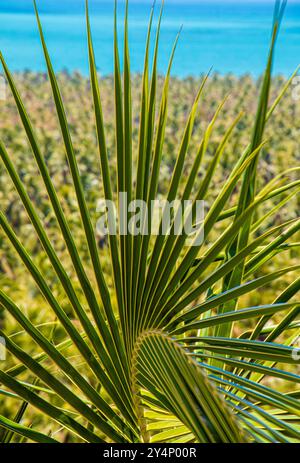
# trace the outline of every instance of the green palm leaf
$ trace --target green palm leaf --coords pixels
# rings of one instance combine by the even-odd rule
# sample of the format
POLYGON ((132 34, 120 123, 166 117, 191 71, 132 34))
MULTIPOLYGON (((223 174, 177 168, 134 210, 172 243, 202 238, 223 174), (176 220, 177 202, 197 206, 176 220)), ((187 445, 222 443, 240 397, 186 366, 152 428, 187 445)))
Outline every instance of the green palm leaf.
MULTIPOLYGON (((214 130, 230 96, 218 104, 193 153, 193 137, 198 127, 198 109, 203 103, 205 87, 209 82, 209 73, 204 77, 186 118, 166 196, 168 202, 191 200, 192 206, 183 224, 190 220, 195 225, 197 200, 206 200, 210 208, 198 233, 204 232, 204 242, 186 248, 189 236, 185 232, 178 236, 174 232, 180 212, 172 214, 168 236, 162 233, 163 220, 168 211, 164 208, 159 224, 159 234, 124 235, 118 227, 116 235, 110 230, 107 242, 109 256, 107 265, 106 250, 98 247, 93 216, 87 196, 66 109, 47 47, 35 2, 36 17, 59 127, 80 223, 76 231, 61 199, 36 132, 14 78, 0 53, 2 65, 53 215, 53 227, 49 226, 12 158, 12 148, 0 140, 0 157, 31 225, 48 267, 43 266, 5 210, 0 210, 0 225, 3 235, 26 272, 26 292, 33 290, 48 318, 44 324, 17 297, 12 298, 5 284, 0 288, 0 308, 13 322, 14 332, 0 331, 8 352, 8 361, 0 364, 0 401, 9 401, 17 411, 11 416, 0 415, 1 441, 54 443, 67 431, 75 442, 170 442, 174 443, 300 442, 300 420, 298 358, 294 345, 300 333, 299 322, 299 265, 292 263, 271 267, 277 257, 298 250, 300 223, 294 216, 276 222, 277 213, 299 194, 299 168, 287 169, 268 183, 260 181, 259 159, 269 140, 265 141, 265 129, 297 73, 288 80, 270 106, 271 76, 276 42, 286 2, 277 1, 269 56, 262 84, 252 136, 243 152, 234 153, 235 161, 228 176, 214 196, 214 180, 233 135, 243 120, 243 114, 230 121, 217 143, 212 142, 214 130), (277 295, 264 304, 261 293, 266 287, 277 295), (58 242, 65 248, 64 261, 59 251, 58 242), (42 420, 47 420, 48 432, 42 429, 42 420), (28 421, 28 414, 40 420, 28 421), (255 293, 255 302, 248 303, 255 293)), ((116 1, 114 29, 114 82, 113 101, 115 116, 113 154, 110 146, 94 49, 87 0, 86 21, 91 93, 94 111, 99 167, 105 199, 114 202, 120 193, 126 193, 128 200, 144 200, 149 207, 160 191, 160 171, 163 164, 170 94, 171 71, 179 35, 175 39, 164 81, 159 90, 158 62, 163 10, 162 4, 152 51, 154 6, 151 11, 145 49, 144 71, 141 80, 137 146, 133 144, 134 127, 128 17, 129 3, 125 7, 123 60, 120 60, 116 1), (153 50, 152 69, 149 60, 153 50)), ((117 202, 117 216, 128 221, 132 215, 117 202)), ((153 224, 154 219, 149 208, 141 226, 153 224)))

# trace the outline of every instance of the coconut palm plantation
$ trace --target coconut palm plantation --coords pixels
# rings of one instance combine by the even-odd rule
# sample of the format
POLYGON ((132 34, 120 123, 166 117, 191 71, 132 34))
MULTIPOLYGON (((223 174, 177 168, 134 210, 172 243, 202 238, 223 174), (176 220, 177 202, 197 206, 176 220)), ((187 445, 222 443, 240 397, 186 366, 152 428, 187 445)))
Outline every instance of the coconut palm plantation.
MULTIPOLYGON (((0 105, 0 338, 5 356, 0 361, 0 443, 13 443, 300 443, 300 303, 299 134, 300 108, 293 88, 298 69, 287 79, 272 74, 278 38, 287 2, 276 1, 265 70, 261 78, 225 76, 209 71, 198 78, 178 79, 171 74, 180 35, 176 37, 165 76, 159 73, 159 54, 165 6, 153 6, 149 20, 142 76, 131 71, 128 14, 130 2, 125 4, 125 22, 120 34, 117 3, 114 20, 114 76, 99 77, 89 7, 86 1, 86 28, 89 74, 55 72, 36 3, 34 7, 47 74, 32 72, 12 73, 2 52, 0 57, 7 86, 7 98, 0 105), (103 199, 115 202, 118 220, 124 215, 119 194, 126 193, 129 201, 142 201, 149 206, 156 199, 192 204, 187 215, 174 211, 166 234, 162 229, 169 207, 162 208, 157 234, 111 232, 104 234, 97 225, 99 218, 98 202, 103 199), (197 230, 193 241, 183 225, 180 235, 175 232, 178 217, 184 226, 190 219, 197 230), (197 201, 203 201, 204 221, 197 225, 197 201), (161 8, 156 22, 155 10, 161 8)), ((154 219, 150 206, 140 225, 153 225, 154 219)), ((132 211, 125 210, 127 223, 132 219, 132 211)))

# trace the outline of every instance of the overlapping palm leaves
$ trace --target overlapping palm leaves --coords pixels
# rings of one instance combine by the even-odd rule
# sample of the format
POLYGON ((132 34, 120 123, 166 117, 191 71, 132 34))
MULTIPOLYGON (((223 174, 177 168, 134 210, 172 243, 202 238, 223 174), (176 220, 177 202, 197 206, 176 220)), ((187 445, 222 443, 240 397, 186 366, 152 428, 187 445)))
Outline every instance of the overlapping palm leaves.
MULTIPOLYGON (((77 248, 29 116, 2 54, 1 61, 38 168, 85 299, 82 303, 71 280, 57 254, 41 218, 10 157, 9 150, 0 142, 0 155, 47 256, 76 315, 76 319, 69 318, 44 276, 6 218, 4 211, 0 211, 1 228, 56 317, 65 334, 65 340, 58 345, 46 337, 28 316, 0 288, 0 307, 11 315, 40 349, 34 359, 2 331, 9 354, 20 361, 14 368, 0 370, 0 393, 20 402, 20 409, 14 419, 0 415, 0 425, 4 430, 2 442, 11 442, 18 434, 25 441, 54 442, 58 428, 68 430, 75 440, 90 442, 283 442, 300 440, 300 412, 299 393, 293 388, 290 393, 278 391, 263 382, 264 377, 279 378, 289 387, 299 383, 293 346, 299 334, 299 304, 296 297, 300 284, 299 277, 267 306, 242 307, 239 298, 268 285, 275 285, 286 274, 299 272, 300 265, 281 269, 271 274, 257 276, 263 265, 284 249, 300 228, 300 220, 291 220, 276 226, 266 223, 288 199, 299 193, 300 181, 292 179, 298 172, 296 168, 285 172, 257 191, 258 162, 262 148, 268 141, 264 140, 264 129, 290 84, 293 75, 270 108, 269 99, 274 49, 286 2, 277 1, 269 58, 263 80, 252 139, 244 153, 236 155, 237 162, 209 210, 204 223, 205 243, 186 248, 187 235, 176 236, 173 232, 175 217, 169 235, 108 235, 115 297, 107 284, 83 187, 62 99, 45 41, 37 10, 37 20, 56 109, 96 285, 91 282, 77 248), (22 420, 28 406, 52 423, 52 436, 23 425, 22 420), (267 216, 257 220, 256 214, 262 203, 273 198, 280 199, 267 216), (64 353, 71 345, 77 350, 85 369, 85 374, 64 353), (256 327, 235 338, 235 326, 239 321, 256 322, 256 327), (222 222, 227 227, 212 244, 209 239, 211 231, 222 222), (236 206, 230 208, 229 201, 235 189, 241 189, 236 206), (31 385, 21 379, 27 371, 36 379, 31 385), (56 374, 58 370, 67 379, 68 385, 56 374), (275 313, 277 322, 273 326, 269 323, 275 313), (52 397, 60 398, 59 407, 52 397)), ((170 75, 178 37, 175 41, 159 104, 157 69, 162 7, 157 27, 152 66, 150 62, 153 10, 151 14, 146 46, 141 95, 137 165, 133 162, 131 80, 128 38, 128 3, 126 3, 123 76, 120 67, 117 30, 117 7, 115 15, 114 73, 117 191, 113 190, 99 85, 87 5, 87 30, 91 88, 94 105, 101 174, 106 199, 114 200, 119 192, 126 192, 129 200, 144 200, 149 205, 157 196, 168 113, 168 95, 170 75)), ((190 213, 194 220, 196 200, 208 197, 212 180, 228 141, 243 115, 230 123, 212 158, 197 191, 195 187, 200 167, 207 153, 215 122, 222 110, 223 101, 205 132, 197 153, 188 152, 197 112, 208 75, 203 81, 187 120, 167 196, 168 201, 193 199, 194 205, 190 213), (194 163, 181 191, 183 170, 187 156, 194 155, 194 163)), ((150 226, 153 219, 150 213, 147 218, 150 226)))

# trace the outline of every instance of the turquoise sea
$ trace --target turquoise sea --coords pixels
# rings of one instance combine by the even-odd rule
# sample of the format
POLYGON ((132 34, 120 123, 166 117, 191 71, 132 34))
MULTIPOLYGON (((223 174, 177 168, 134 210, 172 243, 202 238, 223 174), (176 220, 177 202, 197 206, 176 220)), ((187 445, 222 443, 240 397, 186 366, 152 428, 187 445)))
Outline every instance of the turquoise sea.
MULTIPOLYGON (((203 73, 211 67, 222 74, 233 73, 238 75, 250 73, 256 76, 261 74, 265 64, 272 20, 273 2, 265 0, 259 1, 235 0, 166 0, 164 15, 162 26, 159 70, 165 72, 172 44, 179 29, 183 26, 172 74, 182 77, 203 73)), ((56 70, 79 71, 86 74, 88 70, 84 8, 84 0, 38 0, 38 5, 47 41, 56 70)), ((0 48, 9 65, 12 70, 41 70, 45 69, 33 8, 32 0, 0 0, 0 48)), ((99 70, 102 74, 110 74, 113 69, 113 0, 90 0, 90 9, 97 63, 99 70)), ((291 1, 287 7, 276 54, 275 72, 289 75, 300 62, 300 3, 291 1)), ((130 0, 130 32, 132 69, 137 72, 142 71, 145 39, 152 0, 130 0)), ((119 1, 120 33, 122 33, 122 21, 124 10, 124 3, 119 1)), ((160 2, 157 1, 156 10, 159 11, 160 2)))

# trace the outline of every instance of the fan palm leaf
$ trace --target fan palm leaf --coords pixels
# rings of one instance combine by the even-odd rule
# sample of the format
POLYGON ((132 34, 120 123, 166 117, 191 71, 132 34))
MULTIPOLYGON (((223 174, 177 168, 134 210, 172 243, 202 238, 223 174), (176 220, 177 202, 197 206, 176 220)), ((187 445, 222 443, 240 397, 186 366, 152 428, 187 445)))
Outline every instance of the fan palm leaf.
MULTIPOLYGON (((70 317, 42 271, 3 211, 0 211, 1 229, 38 289, 64 335, 59 343, 46 336, 33 319, 0 288, 0 306, 39 349, 33 357, 14 337, 0 331, 8 352, 18 362, 8 367, 1 363, 0 380, 0 395, 20 405, 14 419, 0 415, 0 427, 6 430, 1 441, 8 442, 22 436, 23 441, 56 442, 59 429, 67 430, 78 442, 200 442, 300 442, 300 414, 299 395, 293 387, 300 383, 294 345, 300 333, 299 320, 300 304, 296 297, 300 287, 298 277, 271 303, 244 307, 243 297, 266 286, 275 285, 285 276, 299 273, 299 265, 289 266, 267 274, 258 272, 278 254, 298 244, 292 241, 300 230, 300 220, 287 220, 278 225, 266 225, 266 218, 270 219, 293 197, 299 193, 298 169, 289 169, 260 189, 258 185, 260 153, 267 142, 264 135, 266 126, 287 90, 295 74, 286 83, 272 105, 270 101, 271 75, 276 42, 286 2, 277 0, 268 61, 262 84, 252 136, 245 151, 240 155, 210 208, 199 230, 206 238, 194 246, 186 247, 189 236, 184 232, 178 236, 174 232, 179 212, 175 213, 170 224, 170 234, 162 234, 162 223, 168 209, 163 209, 158 235, 109 233, 110 270, 113 286, 109 285, 94 231, 95 227, 87 202, 62 96, 47 47, 35 2, 36 17, 53 97, 54 104, 80 216, 85 245, 89 253, 90 269, 84 263, 45 159, 29 114, 2 54, 0 59, 29 143, 59 228, 57 232, 67 251, 79 284, 80 292, 60 259, 39 212, 12 160, 9 148, 0 140, 0 156, 66 298, 75 316, 70 317), (37 427, 21 424, 28 407, 38 416, 47 416, 51 426, 51 435, 45 434, 37 427), (261 205, 278 198, 266 217, 257 218, 261 205), (267 377, 280 379, 286 386, 285 390, 277 389, 262 381, 267 377), (214 242, 210 241, 211 233, 220 224, 225 226, 214 242), (236 331, 240 321, 247 322, 247 332, 236 331), (239 192, 234 205, 231 201, 234 190, 239 192), (65 354, 71 347, 74 357, 65 354)), ((86 17, 91 91, 94 109, 100 171, 106 200, 115 201, 120 193, 126 193, 129 202, 144 200, 148 206, 157 198, 167 125, 170 76, 179 34, 175 40, 159 100, 157 68, 163 5, 159 16, 151 70, 150 55, 154 14, 152 9, 148 29, 141 91, 138 151, 133 153, 131 78, 128 29, 128 2, 126 2, 124 37, 123 73, 120 64, 117 27, 117 3, 115 7, 114 42, 114 86, 116 183, 110 160, 88 8, 86 3, 86 17)), ((166 197, 169 203, 179 198, 180 204, 191 199, 192 205, 187 220, 196 221, 196 203, 209 197, 212 181, 231 137, 244 114, 229 123, 225 133, 216 147, 199 185, 196 179, 207 155, 216 121, 222 113, 226 100, 221 102, 204 132, 196 153, 190 153, 191 141, 208 74, 203 80, 187 118, 166 197), (185 179, 183 173, 187 158, 194 156, 192 166, 185 179)), ((117 204, 117 215, 127 223, 132 215, 117 204)), ((151 225, 154 220, 149 208, 141 226, 151 225)))

